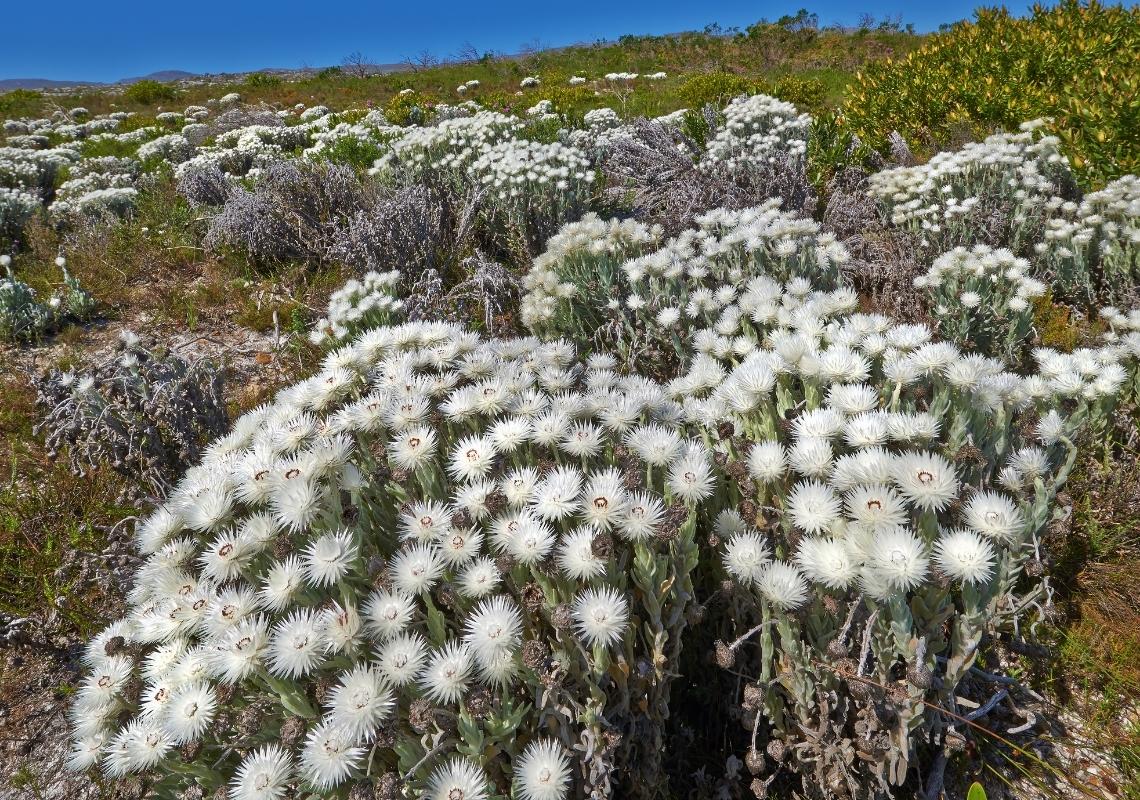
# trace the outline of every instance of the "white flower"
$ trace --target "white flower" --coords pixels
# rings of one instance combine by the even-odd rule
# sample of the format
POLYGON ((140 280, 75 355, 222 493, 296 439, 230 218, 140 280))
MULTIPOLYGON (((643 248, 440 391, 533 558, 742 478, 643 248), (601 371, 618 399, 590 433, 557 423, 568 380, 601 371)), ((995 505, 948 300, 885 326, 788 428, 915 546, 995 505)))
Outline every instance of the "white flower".
POLYGON ((533 491, 531 503, 533 510, 541 519, 553 521, 562 519, 572 514, 577 509, 577 500, 580 493, 582 477, 580 471, 573 467, 563 466, 556 469, 540 481, 533 491))
POLYGON ((605 572, 606 561, 593 553, 593 539, 598 531, 589 527, 584 527, 563 536, 556 559, 560 570, 569 579, 584 582, 605 572))
POLYGON ((494 560, 488 557, 481 557, 470 563, 459 576, 458 581, 459 592, 465 597, 474 598, 482 597, 496 589, 501 580, 499 572, 494 560))
POLYGON ((646 492, 640 492, 630 496, 623 519, 617 526, 616 530, 619 536, 630 541, 642 541, 653 535, 657 527, 664 518, 665 508, 661 499, 646 492))
POLYGON ((771 551, 764 539, 753 530, 732 536, 727 543, 723 559, 726 570, 742 584, 747 585, 757 582, 764 568, 771 560, 771 551))
POLYGON ((996 492, 976 492, 970 498, 964 511, 965 522, 968 527, 988 537, 1002 541, 1011 541, 1025 529, 1025 519, 1016 503, 1006 496, 996 492))
POLYGON ((339 684, 330 691, 328 702, 329 709, 328 722, 346 731, 354 741, 361 741, 373 735, 380 724, 390 715, 394 705, 394 694, 385 687, 383 675, 377 668, 359 663, 351 672, 343 674, 339 684))
POLYGON ((771 561, 763 567, 756 581, 759 590, 770 603, 783 610, 795 610, 807 600, 808 584, 799 571, 793 566, 781 561, 771 561))
POLYGON ((566 797, 571 778, 570 761, 563 748, 558 742, 548 739, 540 739, 531 742, 522 755, 513 764, 514 783, 520 800, 562 800, 566 797))
POLYGON ((668 474, 667 487, 671 493, 687 503, 695 503, 706 498, 712 493, 713 477, 706 455, 703 450, 691 452, 673 465, 668 474))
POLYGON ((179 688, 165 705, 161 720, 161 725, 164 733, 174 744, 184 744, 199 739, 213 720, 216 709, 216 699, 213 692, 205 682, 196 682, 179 688))
POLYGON ((394 585, 401 591, 411 595, 416 595, 429 591, 442 574, 444 567, 444 562, 435 548, 426 544, 414 544, 396 554, 390 564, 389 569, 394 585))
POLYGON ((796 562, 808 577, 830 589, 845 589, 858 577, 859 568, 847 546, 841 541, 829 538, 817 537, 805 537, 800 543, 795 555, 796 562))
POLYGON ((429 697, 441 703, 448 704, 457 702, 467 690, 472 668, 472 654, 468 645, 453 639, 433 654, 426 668, 420 676, 419 681, 422 688, 429 697))
POLYGON ((344 782, 359 765, 366 751, 364 747, 357 746, 349 732, 340 727, 329 722, 322 722, 311 730, 301 753, 301 764, 306 780, 317 790, 327 790, 344 782))
POLYGON ((381 640, 393 638, 402 632, 413 617, 416 607, 413 597, 398 591, 389 592, 381 591, 372 594, 364 607, 365 622, 369 629, 381 640))
POLYGON ((471 435, 462 439, 453 447, 448 470, 457 479, 471 481, 484 477, 490 470, 494 462, 495 450, 492 441, 475 435, 471 435))
POLYGON ((614 526, 615 521, 624 514, 626 507, 626 493, 621 473, 615 468, 610 468, 591 476, 581 496, 582 514, 584 521, 600 529, 607 530, 614 526))
POLYGON ((287 618, 278 622, 274 629, 268 651, 271 672, 288 677, 296 677, 310 672, 323 662, 326 645, 324 634, 324 626, 317 611, 297 609, 287 618))
POLYGON ((436 433, 426 426, 418 426, 402 433, 399 437, 392 440, 389 445, 389 454, 399 468, 411 471, 415 470, 432 459, 436 451, 436 433))
POLYGON ((481 602, 468 616, 465 623, 464 641, 481 665, 492 665, 505 654, 509 655, 516 650, 521 639, 522 621, 521 614, 515 602, 503 594, 481 602))
POLYGON ((264 746, 245 757, 236 772, 230 784, 230 796, 235 800, 283 800, 289 792, 289 785, 293 772, 293 763, 290 754, 278 744, 269 744, 264 746))
POLYGON ((108 775, 115 777, 122 776, 130 772, 137 772, 154 766, 163 759, 174 743, 160 728, 157 723, 146 718, 136 718, 120 731, 107 747, 104 768, 108 775))
POLYGON ((754 445, 748 455, 748 466, 750 474, 757 480, 766 484, 774 483, 783 477, 787 469, 787 460, 785 451, 778 441, 764 441, 754 445))
POLYGON ((427 646, 422 636, 416 633, 400 634, 384 643, 379 649, 376 659, 377 665, 387 681, 393 686, 398 687, 406 685, 417 679, 426 659, 427 646))
POLYGON ((480 768, 465 758, 456 757, 436 769, 432 774, 429 780, 424 800, 484 800, 488 797, 486 776, 480 768))
POLYGON ((613 643, 622 638, 629 617, 628 600, 611 587, 585 589, 576 597, 573 607, 573 614, 579 635, 591 646, 601 646, 613 643))
POLYGON ((928 559, 923 543, 907 528, 900 526, 893 529, 881 531, 876 534, 870 546, 867 565, 877 579, 883 582, 892 591, 906 591, 918 585, 925 577, 928 565, 928 559))
POLYGON ((317 587, 328 586, 338 581, 347 574, 349 568, 356 559, 357 549, 350 532, 346 530, 333 534, 326 534, 310 544, 304 551, 305 576, 311 584, 317 587))
POLYGON ((848 515, 857 522, 870 527, 892 527, 905 524, 909 521, 909 514, 905 503, 895 490, 883 484, 857 487, 847 494, 845 501, 848 515))
POLYGON ((937 453, 910 451, 896 457, 893 470, 893 477, 902 492, 914 505, 923 510, 936 511, 943 509, 957 496, 958 480, 953 465, 937 453))
POLYGON ((944 532, 934 546, 934 560, 937 566, 946 576, 962 582, 979 584, 987 582, 994 571, 995 554, 991 544, 972 531, 959 529, 944 532))
POLYGON ((820 533, 829 530, 840 517, 841 500, 830 487, 817 481, 812 480, 798 483, 788 496, 787 509, 795 526, 810 534, 820 533))

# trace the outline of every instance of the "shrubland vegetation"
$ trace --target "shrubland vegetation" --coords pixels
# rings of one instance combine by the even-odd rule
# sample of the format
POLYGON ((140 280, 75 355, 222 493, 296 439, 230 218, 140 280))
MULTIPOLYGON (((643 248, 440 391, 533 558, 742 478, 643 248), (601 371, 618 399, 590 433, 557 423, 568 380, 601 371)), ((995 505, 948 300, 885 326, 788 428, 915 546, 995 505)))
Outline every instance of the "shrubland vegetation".
POLYGON ((820 30, 809 12, 750 27, 493 57, 370 76, 363 56, 297 81, 257 73, 232 84, 178 87, 150 82, 76 97, 0 94, 0 234, 8 274, 0 283, 0 334, 7 344, 0 427, 12 473, 0 497, 0 639, 32 653, 82 652, 69 684, 68 768, 112 792, 185 798, 310 796, 552 799, 566 797, 957 797, 975 782, 1016 796, 1135 795, 1137 402, 1140 398, 1140 186, 1135 171, 1136 10, 1065 2, 1021 20, 991 10, 929 38, 873 22, 856 31, 820 30))

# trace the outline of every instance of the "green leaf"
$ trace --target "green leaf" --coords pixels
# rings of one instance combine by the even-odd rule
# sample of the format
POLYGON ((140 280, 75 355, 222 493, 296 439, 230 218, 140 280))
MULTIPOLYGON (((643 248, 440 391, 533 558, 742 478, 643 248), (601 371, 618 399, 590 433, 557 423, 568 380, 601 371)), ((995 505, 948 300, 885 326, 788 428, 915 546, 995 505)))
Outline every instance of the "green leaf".
POLYGON ((978 782, 974 782, 969 788, 967 795, 966 800, 987 800, 987 795, 982 785, 978 782))

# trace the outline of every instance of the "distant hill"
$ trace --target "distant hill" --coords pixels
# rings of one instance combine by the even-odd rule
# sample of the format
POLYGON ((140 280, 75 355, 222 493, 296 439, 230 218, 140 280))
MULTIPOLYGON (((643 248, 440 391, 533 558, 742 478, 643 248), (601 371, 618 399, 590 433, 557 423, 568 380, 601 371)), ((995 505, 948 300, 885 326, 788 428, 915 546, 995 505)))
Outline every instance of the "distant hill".
MULTIPOLYGON (((35 78, 12 78, 10 79, 0 79, 0 91, 5 91, 13 89, 51 89, 76 86, 104 86, 111 85, 105 82, 77 80, 72 81, 35 78)), ((162 70, 142 76, 125 78, 114 83, 121 84, 131 84, 144 80, 152 80, 162 82, 171 82, 199 77, 194 73, 178 70, 162 70)))

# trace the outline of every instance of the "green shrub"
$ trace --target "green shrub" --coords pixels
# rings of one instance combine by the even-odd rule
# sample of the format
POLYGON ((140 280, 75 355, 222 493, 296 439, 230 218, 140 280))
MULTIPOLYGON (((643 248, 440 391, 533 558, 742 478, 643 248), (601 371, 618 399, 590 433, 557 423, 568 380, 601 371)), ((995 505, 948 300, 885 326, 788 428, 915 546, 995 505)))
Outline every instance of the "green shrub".
POLYGON ((42 93, 25 89, 15 89, 0 94, 0 115, 12 117, 29 116, 40 113, 43 97, 42 93))
POLYGON ((155 103, 173 101, 178 94, 174 87, 154 80, 145 79, 132 84, 124 91, 123 96, 128 101, 144 105, 151 105, 155 103))
POLYGON ((1087 182, 1097 185, 1140 168, 1140 80, 1135 53, 1140 52, 1140 5, 1128 8, 1067 0, 1053 8, 1035 7, 1031 18, 1013 18, 1005 9, 978 10, 976 22, 960 23, 901 60, 872 64, 856 77, 844 110, 847 126, 864 141, 881 150, 891 130, 898 130, 914 148, 931 152, 965 132, 973 134, 998 127, 1011 131, 1022 121, 1052 116, 1052 129, 1061 139, 1075 169, 1087 182))
POLYGON ((259 72, 249 74, 245 77, 244 82, 245 86, 252 88, 269 88, 278 86, 282 83, 282 79, 277 76, 259 72))
POLYGON ((754 82, 742 76, 724 72, 714 72, 695 75, 686 80, 679 90, 679 96, 690 108, 699 109, 708 103, 721 108, 731 99, 739 95, 753 93, 754 82))

